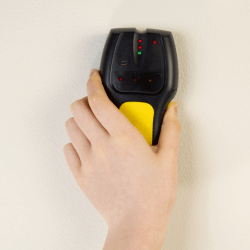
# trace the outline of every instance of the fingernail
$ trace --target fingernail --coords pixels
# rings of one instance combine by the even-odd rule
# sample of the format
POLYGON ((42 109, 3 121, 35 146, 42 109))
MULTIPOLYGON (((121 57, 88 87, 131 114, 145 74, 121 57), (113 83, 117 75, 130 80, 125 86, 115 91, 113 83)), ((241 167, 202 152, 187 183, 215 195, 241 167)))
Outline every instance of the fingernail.
POLYGON ((96 69, 92 69, 89 76, 90 77, 95 74, 93 73, 96 73, 98 71, 96 69))
POLYGON ((177 102, 174 102, 175 106, 174 104, 174 110, 177 116, 178 110, 178 106, 177 102))
POLYGON ((178 106, 177 102, 170 102, 167 107, 167 109, 173 105, 174 105, 174 109, 176 116, 178 112, 178 106))

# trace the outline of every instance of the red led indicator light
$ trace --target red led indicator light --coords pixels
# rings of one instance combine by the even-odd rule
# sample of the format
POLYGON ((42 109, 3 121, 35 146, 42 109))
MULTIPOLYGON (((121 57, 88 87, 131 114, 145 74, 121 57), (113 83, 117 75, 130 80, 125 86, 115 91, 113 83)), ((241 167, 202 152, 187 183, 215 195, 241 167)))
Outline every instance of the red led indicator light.
POLYGON ((140 39, 139 38, 138 43, 142 43, 142 39, 140 39))
POLYGON ((142 46, 140 45, 139 44, 138 49, 142 49, 142 46))
POLYGON ((154 39, 153 44, 156 44, 158 42, 155 40, 154 39))
POLYGON ((152 81, 152 79, 147 80, 151 83, 152 81))
POLYGON ((117 78, 120 80, 118 81, 122 81, 122 77, 117 78))
POLYGON ((135 83, 137 80, 137 78, 134 78, 135 83))

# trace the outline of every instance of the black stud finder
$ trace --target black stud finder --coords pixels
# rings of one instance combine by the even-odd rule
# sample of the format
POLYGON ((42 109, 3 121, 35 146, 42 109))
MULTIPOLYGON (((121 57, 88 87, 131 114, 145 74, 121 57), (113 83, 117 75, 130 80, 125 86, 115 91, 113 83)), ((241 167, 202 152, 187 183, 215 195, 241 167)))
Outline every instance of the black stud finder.
POLYGON ((174 97, 177 91, 178 83, 178 67, 176 50, 172 34, 171 32, 157 29, 147 29, 143 32, 139 32, 136 28, 118 28, 111 29, 107 37, 102 55, 100 67, 100 73, 105 90, 110 99, 143 135, 147 141, 149 145, 157 145, 163 118, 167 106, 174 97))

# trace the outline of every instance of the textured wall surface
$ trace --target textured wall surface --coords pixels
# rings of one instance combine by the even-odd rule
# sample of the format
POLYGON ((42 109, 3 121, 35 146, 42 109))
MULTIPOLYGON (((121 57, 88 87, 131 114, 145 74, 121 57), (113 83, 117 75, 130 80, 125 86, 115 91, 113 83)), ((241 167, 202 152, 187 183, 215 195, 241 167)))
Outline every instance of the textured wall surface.
POLYGON ((125 27, 135 27, 140 30, 147 28, 154 28, 172 31, 177 47, 180 74, 179 89, 176 99, 179 104, 179 115, 182 126, 182 130, 179 160, 179 177, 177 201, 173 211, 163 250, 223 250, 250 250, 250 70, 250 0, 212 0, 208 1, 192 0, 156 0, 152 1, 126 0, 86 0, 80 1, 38 0, 8 1, 0 0, 0 135, 0 250, 70 250, 101 250, 107 233, 107 228, 104 220, 80 190, 66 164, 62 151, 63 146, 69 141, 63 124, 71 116, 69 106, 73 101, 86 95, 86 84, 90 70, 99 67, 103 47, 110 28, 125 27))

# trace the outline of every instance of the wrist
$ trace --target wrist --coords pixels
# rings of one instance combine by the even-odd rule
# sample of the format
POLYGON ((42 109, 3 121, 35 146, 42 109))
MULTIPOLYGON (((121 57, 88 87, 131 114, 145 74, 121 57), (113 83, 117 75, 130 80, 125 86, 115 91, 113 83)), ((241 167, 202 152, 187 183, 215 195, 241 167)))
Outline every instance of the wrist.
POLYGON ((160 225, 154 222, 150 222, 144 217, 143 221, 137 220, 132 220, 127 218, 119 222, 108 225, 108 232, 107 236, 103 250, 118 250, 116 249, 123 250, 160 250, 164 240, 166 234, 168 221, 160 225))

